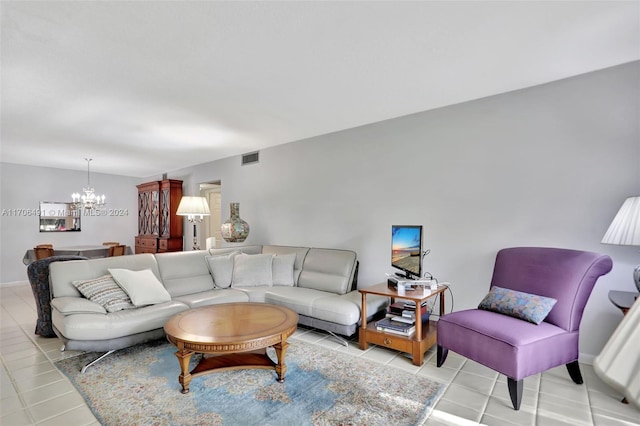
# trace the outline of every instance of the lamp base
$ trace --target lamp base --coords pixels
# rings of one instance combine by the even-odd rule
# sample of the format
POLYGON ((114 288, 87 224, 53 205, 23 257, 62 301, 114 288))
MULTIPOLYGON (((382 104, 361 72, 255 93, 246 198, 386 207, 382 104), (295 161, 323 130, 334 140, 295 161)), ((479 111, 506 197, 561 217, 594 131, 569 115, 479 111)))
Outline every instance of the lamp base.
POLYGON ((633 275, 635 285, 639 293, 640 291, 640 265, 637 265, 634 270, 633 275))
POLYGON ((197 230, 196 232, 197 226, 196 220, 194 220, 193 223, 193 245, 192 250, 200 250, 199 244, 197 236, 197 230))

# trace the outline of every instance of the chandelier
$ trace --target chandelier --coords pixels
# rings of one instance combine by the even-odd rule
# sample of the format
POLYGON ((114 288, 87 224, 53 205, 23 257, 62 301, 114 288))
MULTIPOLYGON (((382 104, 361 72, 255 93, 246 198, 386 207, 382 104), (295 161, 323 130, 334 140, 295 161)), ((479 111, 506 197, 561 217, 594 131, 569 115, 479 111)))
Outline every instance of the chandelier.
POLYGON ((103 209, 105 205, 105 195, 96 196, 94 189, 90 184, 90 166, 91 158, 84 158, 87 162, 87 187, 83 187, 84 194, 74 193, 71 195, 72 199, 72 208, 78 210, 82 209, 85 211, 94 211, 103 209))

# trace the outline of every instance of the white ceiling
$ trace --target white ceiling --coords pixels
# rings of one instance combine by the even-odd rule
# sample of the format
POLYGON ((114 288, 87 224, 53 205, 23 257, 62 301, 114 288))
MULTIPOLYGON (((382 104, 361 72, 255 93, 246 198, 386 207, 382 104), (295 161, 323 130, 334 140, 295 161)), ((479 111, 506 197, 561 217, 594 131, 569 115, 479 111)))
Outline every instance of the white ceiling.
POLYGON ((544 83, 640 59, 640 1, 421 1, 254 2, 174 1, 55 1, 31 2, 1 1, 2 34, 1 162, 86 170, 85 157, 92 157, 91 171, 145 177, 301 139, 544 83))

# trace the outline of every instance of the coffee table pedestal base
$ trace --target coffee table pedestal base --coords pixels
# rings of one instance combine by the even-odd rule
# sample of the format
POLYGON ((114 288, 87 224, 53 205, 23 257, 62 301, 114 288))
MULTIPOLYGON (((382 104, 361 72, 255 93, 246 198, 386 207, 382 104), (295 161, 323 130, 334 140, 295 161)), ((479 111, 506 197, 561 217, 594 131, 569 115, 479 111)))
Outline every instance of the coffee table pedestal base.
POLYGON ((285 344, 280 344, 273 346, 276 352, 278 363, 274 362, 267 354, 265 349, 260 349, 255 351, 242 353, 232 353, 208 356, 203 356, 202 360, 189 372, 188 370, 191 358, 196 352, 187 350, 177 351, 175 354, 179 361, 181 369, 181 373, 179 377, 179 383, 183 386, 181 391, 184 395, 189 392, 189 386, 192 378, 208 374, 219 371, 245 369, 264 369, 275 370, 278 382, 283 383, 286 370, 286 365, 284 362, 284 355, 289 344, 285 342, 285 344))

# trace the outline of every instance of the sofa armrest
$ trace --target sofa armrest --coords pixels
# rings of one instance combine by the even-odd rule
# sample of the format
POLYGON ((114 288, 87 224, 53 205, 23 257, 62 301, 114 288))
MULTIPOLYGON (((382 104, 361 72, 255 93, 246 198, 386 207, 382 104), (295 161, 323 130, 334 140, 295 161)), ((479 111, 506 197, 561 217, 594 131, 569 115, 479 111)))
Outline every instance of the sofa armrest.
POLYGON ((66 296, 68 297, 60 297, 52 299, 51 306, 63 315, 92 313, 103 314, 107 314, 106 309, 101 305, 84 298, 66 296))

